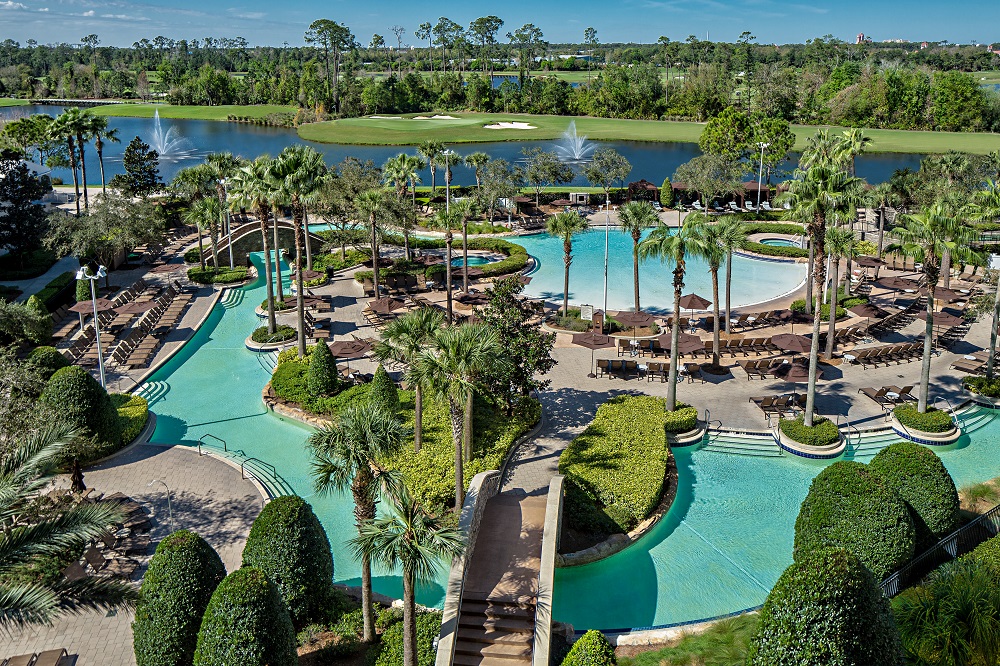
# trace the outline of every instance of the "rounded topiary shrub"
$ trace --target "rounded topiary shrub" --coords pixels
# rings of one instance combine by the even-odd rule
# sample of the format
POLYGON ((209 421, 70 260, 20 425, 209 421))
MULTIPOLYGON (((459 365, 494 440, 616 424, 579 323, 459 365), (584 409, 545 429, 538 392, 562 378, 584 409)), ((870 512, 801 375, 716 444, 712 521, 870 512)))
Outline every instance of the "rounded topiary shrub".
POLYGON ((50 346, 39 346, 32 350, 27 359, 36 367, 40 370, 45 379, 49 379, 55 372, 72 364, 55 348, 50 346))
POLYGON ((760 622, 756 633, 751 639, 746 662, 747 666, 894 666, 901 663, 899 635, 888 603, 871 573, 856 556, 843 549, 819 549, 799 558, 782 573, 760 612, 760 622))
POLYGON ((399 407, 399 398, 397 388, 388 375, 384 368, 380 363, 373 377, 369 391, 369 399, 372 403, 380 405, 392 412, 398 411, 399 407))
POLYGON ((917 546, 921 550, 931 546, 956 528, 959 521, 959 497, 954 481, 938 456, 928 448, 912 442, 898 442, 880 451, 868 464, 871 473, 884 484, 897 492, 909 508, 916 532, 917 546))
POLYGON ((143 579, 132 625, 134 650, 137 666, 184 666, 192 662, 203 615, 213 593, 226 574, 225 568, 219 556, 205 540, 191 531, 181 530, 166 537, 159 544, 143 579))
MULTIPOLYGON (((418 666, 431 666, 435 665, 436 653, 433 643, 435 638, 441 633, 441 612, 435 612, 417 613, 416 620, 417 639, 416 644, 417 662, 418 666)), ((389 626, 382 635, 377 657, 375 661, 375 666, 400 666, 403 662, 403 623, 399 621, 389 626)))
POLYGON ((863 464, 851 461, 839 461, 827 467, 814 478, 795 523, 794 556, 798 559, 817 549, 829 547, 846 548, 858 557, 870 570, 880 580, 903 565, 914 555, 915 532, 908 508, 898 494, 874 476, 863 464))
POLYGON ((562 666, 611 666, 617 663, 613 647, 603 634, 596 630, 588 630, 580 639, 575 642, 562 662, 562 666))
POLYGON ((339 381, 335 359, 332 355, 325 341, 320 338, 316 344, 310 356, 307 378, 309 394, 315 397, 336 394, 339 381))
POLYGON ((77 302, 82 302, 91 300, 92 296, 90 283, 89 279, 76 280, 75 293, 75 298, 77 302))
POLYGON ((57 371, 53 374, 41 395, 41 401, 55 410, 66 422, 84 430, 87 435, 92 435, 102 442, 111 445, 117 445, 120 440, 120 424, 118 414, 105 389, 87 372, 79 366, 68 366, 57 371))
POLYGON ((281 496, 268 503, 253 523, 243 553, 243 565, 260 569, 277 585, 296 627, 302 627, 314 620, 318 621, 324 618, 325 607, 331 598, 334 564, 326 533, 309 504, 297 496, 281 496))
POLYGON ((206 609, 198 635, 193 663, 198 666, 296 666, 298 662, 294 629, 286 606, 276 585, 259 569, 245 566, 226 577, 216 589, 206 609))
POLYGON ((989 539, 981 543, 970 553, 963 556, 963 559, 975 559, 991 567, 1000 578, 1000 535, 989 539))
POLYGON ((916 406, 912 404, 897 405, 893 410, 893 415, 904 427, 927 433, 942 433, 951 431, 955 426, 949 413, 928 406, 926 413, 919 412, 916 406))
POLYGON ((664 180, 659 193, 659 200, 661 205, 666 208, 672 207, 674 203, 674 194, 670 180, 668 176, 664 180))
POLYGON ((32 295, 27 300, 26 307, 30 313, 37 317, 37 330, 34 331, 35 336, 33 342, 37 343, 50 341, 53 329, 53 324, 50 313, 41 299, 36 295, 32 295))

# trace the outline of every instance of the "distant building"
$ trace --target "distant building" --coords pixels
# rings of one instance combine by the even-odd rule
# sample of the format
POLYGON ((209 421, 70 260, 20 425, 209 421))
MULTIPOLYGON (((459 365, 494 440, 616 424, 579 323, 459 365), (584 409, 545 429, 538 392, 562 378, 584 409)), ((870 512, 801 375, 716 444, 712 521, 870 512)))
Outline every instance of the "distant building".
POLYGON ((856 44, 861 44, 865 42, 866 37, 864 33, 859 33, 856 38, 856 44))
POLYGON ((994 47, 992 44, 987 47, 987 51, 995 55, 1000 55, 1000 47, 994 47))
POLYGON ((925 49, 929 47, 929 43, 925 41, 923 42, 921 42, 920 47, 921 50, 925 49))

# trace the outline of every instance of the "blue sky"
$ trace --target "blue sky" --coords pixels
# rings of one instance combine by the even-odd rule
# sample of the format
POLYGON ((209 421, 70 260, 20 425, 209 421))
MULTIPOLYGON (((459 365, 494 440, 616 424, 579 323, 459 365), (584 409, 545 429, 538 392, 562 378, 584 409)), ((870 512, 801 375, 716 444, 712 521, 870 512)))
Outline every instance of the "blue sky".
POLYGON ((209 36, 245 37, 253 44, 300 44, 307 25, 316 18, 330 18, 347 24, 363 44, 376 32, 391 38, 390 27, 398 23, 407 29, 403 43, 416 43, 413 31, 419 23, 444 15, 466 26, 475 17, 494 13, 506 21, 501 35, 529 21, 538 25, 552 42, 579 41, 586 26, 595 27, 602 42, 617 41, 653 42, 661 35, 681 41, 691 34, 731 42, 744 30, 752 31, 760 44, 797 42, 827 34, 851 41, 861 31, 878 40, 894 38, 962 43, 1000 41, 994 26, 1000 25, 1000 3, 988 0, 972 0, 951 6, 925 0, 878 2, 855 0, 614 0, 606 3, 593 0, 510 1, 499 3, 441 2, 325 0, 218 2, 211 0, 169 0, 162 2, 134 2, 130 0, 0 0, 0 39, 75 42, 86 34, 97 33, 103 44, 127 45, 143 37, 202 38, 209 36))

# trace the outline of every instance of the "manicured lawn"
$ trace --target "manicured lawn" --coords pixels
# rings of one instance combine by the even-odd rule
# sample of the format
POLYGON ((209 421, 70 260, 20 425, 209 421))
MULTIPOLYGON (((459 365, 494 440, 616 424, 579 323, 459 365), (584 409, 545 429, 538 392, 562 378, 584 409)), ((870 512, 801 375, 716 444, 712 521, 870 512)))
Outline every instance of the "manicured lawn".
POLYGON ((21 106, 28 105, 28 100, 21 99, 7 98, 0 98, 0 107, 17 106, 21 106))
POLYGON ((162 104, 128 104, 100 106, 92 109, 95 115, 146 118, 153 117, 155 111, 159 110, 159 115, 164 118, 214 120, 226 120, 229 115, 234 115, 256 117, 263 117, 273 113, 295 113, 298 109, 292 106, 274 105, 263 105, 247 106, 233 105, 211 106, 178 106, 162 104))
POLYGON ((975 72, 973 75, 981 84, 1000 84, 1000 70, 994 70, 990 71, 975 72))
POLYGON ((673 646, 639 654, 633 657, 623 657, 618 660, 619 666, 688 666, 692 664, 703 666, 731 666, 744 663, 749 640, 755 631, 758 621, 757 615, 744 615, 720 621, 700 634, 691 634, 682 638, 673 646))

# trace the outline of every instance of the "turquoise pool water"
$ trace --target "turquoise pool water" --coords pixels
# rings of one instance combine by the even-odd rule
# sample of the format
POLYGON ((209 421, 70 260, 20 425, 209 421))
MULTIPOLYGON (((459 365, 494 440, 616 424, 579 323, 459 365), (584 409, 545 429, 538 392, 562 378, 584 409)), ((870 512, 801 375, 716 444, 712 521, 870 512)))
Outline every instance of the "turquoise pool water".
MULTIPOLYGON (((150 409, 156 414, 157 424, 152 439, 155 443, 194 445, 203 435, 210 434, 224 439, 230 449, 237 449, 274 465, 279 473, 298 494, 308 499, 327 532, 334 556, 336 582, 360 585, 360 569, 347 547, 347 541, 356 534, 350 496, 342 494, 315 496, 309 475, 310 456, 304 444, 310 430, 293 421, 280 418, 267 411, 261 400, 261 392, 270 374, 262 367, 254 354, 245 348, 244 340, 259 323, 253 309, 264 297, 263 278, 253 285, 237 290, 215 306, 206 322, 186 345, 147 381, 146 393, 151 396, 150 409)), ((401 597, 402 580, 392 572, 375 571, 374 589, 380 593, 401 597)), ((419 589, 418 602, 440 607, 444 596, 443 585, 437 584, 419 589)), ((254 263, 261 268, 263 254, 253 256, 254 263)), ((440 580, 446 580, 447 572, 443 566, 440 580)))
MULTIPOLYGON (((737 256, 733 258, 732 305, 736 307, 765 301, 790 292, 802 283, 806 274, 805 264, 767 261, 737 256)), ((590 304, 603 308, 605 234, 603 229, 595 229, 573 237, 573 258, 570 270, 570 301, 575 304, 590 304)), ((562 241, 546 234, 519 237, 515 242, 523 245, 539 264, 525 290, 531 296, 562 300, 564 271, 562 241)), ((608 308, 613 311, 633 307, 633 238, 611 228, 608 238, 609 254, 608 308)), ((640 264, 640 301, 643 309, 658 312, 670 310, 673 299, 672 267, 653 260, 640 264)), ((691 257, 687 262, 684 293, 694 292, 711 300, 711 280, 706 262, 691 257)), ((725 279, 722 269, 720 280, 725 279)))
POLYGON ((789 239, 777 238, 767 238, 760 241, 763 244, 772 246, 787 247, 800 247, 799 243, 796 242, 789 239))
MULTIPOLYGON (((489 258, 479 255, 470 255, 468 258, 468 266, 479 266, 491 263, 489 258)), ((460 267, 464 265, 463 258, 460 256, 452 260, 452 265, 460 267)))

